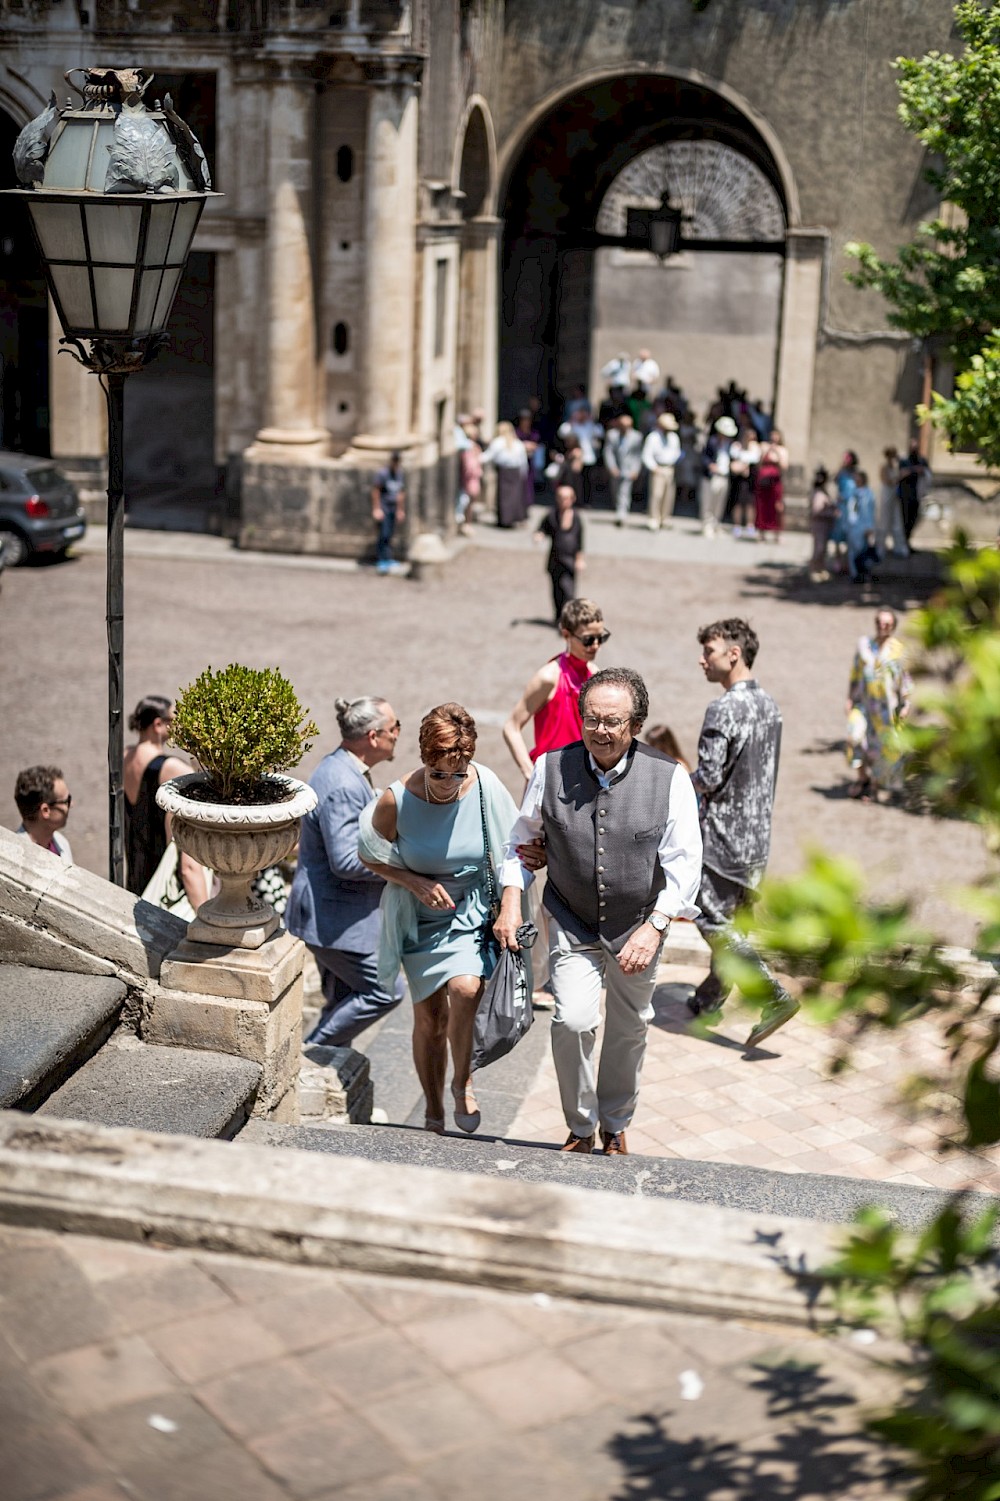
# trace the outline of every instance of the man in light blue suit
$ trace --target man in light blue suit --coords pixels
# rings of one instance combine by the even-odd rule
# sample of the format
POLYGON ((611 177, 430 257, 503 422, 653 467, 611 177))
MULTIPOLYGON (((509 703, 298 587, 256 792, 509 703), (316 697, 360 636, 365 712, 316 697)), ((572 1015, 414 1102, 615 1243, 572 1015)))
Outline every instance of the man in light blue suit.
POLYGON ((307 1043, 348 1047, 360 1032, 400 1003, 403 993, 401 980, 393 996, 377 983, 377 958, 380 929, 379 903, 385 883, 358 860, 358 821, 363 808, 377 796, 370 777, 371 767, 393 758, 401 726, 389 704, 379 697, 365 697, 352 701, 337 699, 335 705, 342 744, 321 762, 309 783, 318 795, 317 808, 303 818, 297 867, 284 920, 289 931, 304 940, 316 959, 321 979, 325 1007, 307 1043))

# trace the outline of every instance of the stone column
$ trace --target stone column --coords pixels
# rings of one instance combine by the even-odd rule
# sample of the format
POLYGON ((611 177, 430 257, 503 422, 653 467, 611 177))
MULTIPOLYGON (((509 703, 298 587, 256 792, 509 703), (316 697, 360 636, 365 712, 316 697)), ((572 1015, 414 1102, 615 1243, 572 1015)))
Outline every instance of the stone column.
POLYGON ((314 81, 286 67, 266 92, 268 115, 268 212, 266 250, 266 304, 263 310, 267 325, 265 425, 257 435, 257 443, 291 446, 323 444, 329 435, 317 422, 317 365, 312 256, 314 81))
POLYGON ((363 326, 362 447, 408 447, 411 443, 415 325, 415 227, 417 215, 417 94, 420 72, 419 59, 389 57, 369 67, 368 119, 365 161, 365 220, 366 288, 363 326))
POLYGON ((50 299, 49 308, 50 445, 52 457, 77 488, 90 520, 103 525, 107 509, 107 408, 104 394, 97 377, 82 366, 59 343, 63 331, 50 299))
POLYGON ((494 218, 480 217, 465 223, 462 234, 461 277, 461 296, 459 318, 457 403, 465 411, 481 408, 486 414, 486 432, 492 433, 497 419, 498 315, 498 257, 502 220, 494 218))
POLYGON ((793 480, 803 478, 810 459, 810 444, 815 367, 821 311, 824 255, 829 240, 825 232, 807 229, 790 229, 787 233, 780 330, 775 419, 789 453, 793 480))

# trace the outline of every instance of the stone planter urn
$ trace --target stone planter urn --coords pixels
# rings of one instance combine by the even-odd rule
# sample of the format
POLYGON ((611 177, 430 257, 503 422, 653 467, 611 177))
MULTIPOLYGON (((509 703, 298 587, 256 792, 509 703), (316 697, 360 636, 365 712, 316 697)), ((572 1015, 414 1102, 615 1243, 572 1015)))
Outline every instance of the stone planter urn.
POLYGON ((280 918, 250 890, 258 872, 287 857, 296 847, 302 817, 316 806, 318 797, 311 787, 296 779, 276 774, 266 780, 275 788, 275 802, 247 805, 213 802, 190 796, 192 788, 208 786, 206 774, 198 772, 172 779, 157 789, 156 802, 172 818, 172 835, 179 849, 214 872, 222 885, 219 893, 200 906, 188 929, 187 940, 230 948, 258 949, 280 926, 280 918))

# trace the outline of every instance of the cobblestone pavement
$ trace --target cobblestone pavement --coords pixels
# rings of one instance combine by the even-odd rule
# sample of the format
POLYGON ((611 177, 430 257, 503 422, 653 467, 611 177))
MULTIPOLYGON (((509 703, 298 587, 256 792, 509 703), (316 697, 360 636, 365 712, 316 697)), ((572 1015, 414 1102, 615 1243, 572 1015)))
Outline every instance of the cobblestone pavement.
POLYGON ((4 1501, 396 1501, 699 1501, 884 1500, 900 1493, 898 1473, 861 1435, 858 1402, 881 1403, 893 1389, 869 1358, 885 1348, 794 1330, 575 1304, 547 1298, 289 1267, 256 1261, 0 1227, 0 1471, 4 1501))
MULTIPOLYGON (((832 1078, 828 1068, 837 1050, 837 1037, 797 1016, 752 1053, 742 1046, 756 1015, 729 1003, 720 1025, 705 1036, 694 1026, 684 1000, 706 969, 665 963, 656 989, 638 1110, 627 1140, 631 1153, 805 1173, 834 1174, 953 1190, 966 1187, 1000 1193, 1000 1148, 975 1153, 935 1151, 940 1131, 906 1113, 899 1096, 906 1078, 942 1063, 941 1036, 923 1022, 911 1023, 896 1034, 871 1035, 854 1051, 851 1068, 832 1078)), ((547 1049, 534 1081, 506 1135, 508 1139, 551 1142, 566 1139, 551 1054, 547 1049)))

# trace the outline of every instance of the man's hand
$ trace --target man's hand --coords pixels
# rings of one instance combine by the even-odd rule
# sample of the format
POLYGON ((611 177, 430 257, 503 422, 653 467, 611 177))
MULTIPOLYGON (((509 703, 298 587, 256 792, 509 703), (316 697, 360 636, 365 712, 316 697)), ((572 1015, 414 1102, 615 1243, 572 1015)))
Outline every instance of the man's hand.
POLYGON ((407 884, 412 893, 423 904, 432 910, 440 912, 454 909, 455 903, 442 885, 433 879, 411 873, 407 884))
POLYGON ((520 950, 516 937, 516 932, 521 923, 521 891, 514 887, 506 887, 503 892, 500 915, 492 930, 502 949, 520 950))
POLYGON ((623 974, 634 974, 645 970, 653 960, 664 938, 647 920, 629 938, 618 956, 618 962, 623 974))
POLYGON ((544 838, 538 837, 532 841, 516 847, 517 854, 523 865, 532 872, 544 868, 547 862, 547 853, 544 838))
POLYGON ((384 518, 384 513, 381 506, 374 506, 372 510, 372 518, 374 522, 381 523, 384 518))

